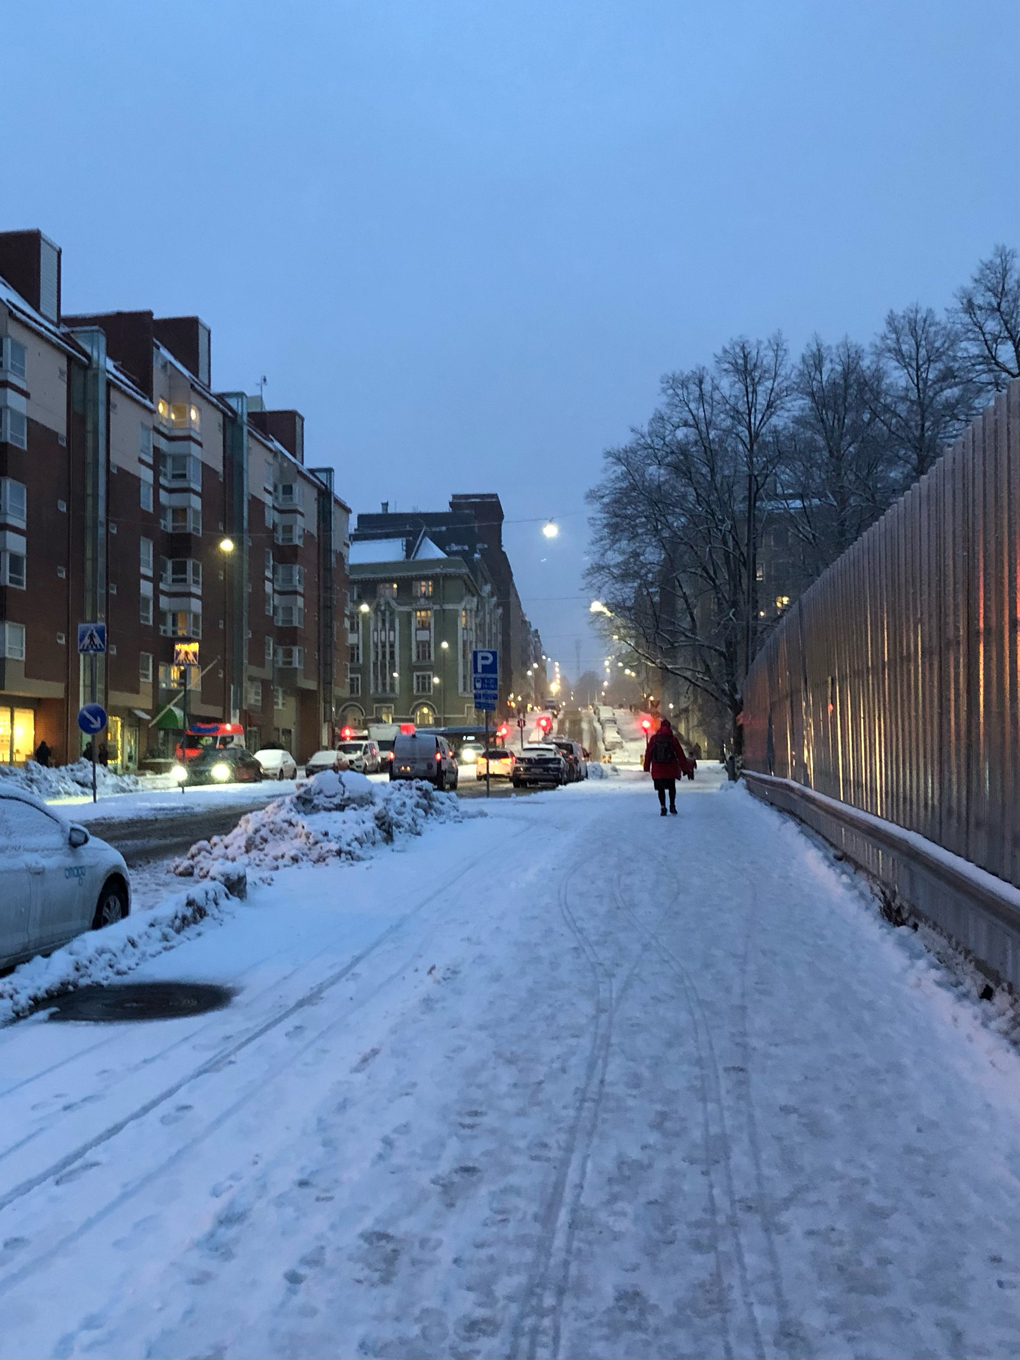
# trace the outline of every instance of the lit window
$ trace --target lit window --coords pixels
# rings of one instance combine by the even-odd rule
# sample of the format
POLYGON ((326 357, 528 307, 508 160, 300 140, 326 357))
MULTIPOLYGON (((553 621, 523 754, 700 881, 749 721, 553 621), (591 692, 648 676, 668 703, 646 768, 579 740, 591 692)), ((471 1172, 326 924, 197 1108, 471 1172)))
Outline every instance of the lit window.
POLYGON ((418 597, 425 598, 430 598, 433 594, 433 580, 420 580, 415 583, 415 592, 418 597))
POLYGON ((755 577, 757 581, 764 581, 765 577, 765 570, 763 564, 760 563, 756 565, 755 577))

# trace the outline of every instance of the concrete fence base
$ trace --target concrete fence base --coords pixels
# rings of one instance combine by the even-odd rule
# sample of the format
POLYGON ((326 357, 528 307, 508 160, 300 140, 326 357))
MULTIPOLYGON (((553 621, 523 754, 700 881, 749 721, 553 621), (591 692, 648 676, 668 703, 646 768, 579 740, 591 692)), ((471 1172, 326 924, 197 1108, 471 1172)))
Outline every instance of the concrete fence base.
POLYGON ((887 892, 896 896, 907 910, 935 926, 961 948, 988 977, 1016 989, 1020 986, 1020 890, 919 835, 821 794, 794 781, 744 769, 743 776, 750 792, 769 804, 798 818, 845 854, 848 859, 871 876, 887 892))

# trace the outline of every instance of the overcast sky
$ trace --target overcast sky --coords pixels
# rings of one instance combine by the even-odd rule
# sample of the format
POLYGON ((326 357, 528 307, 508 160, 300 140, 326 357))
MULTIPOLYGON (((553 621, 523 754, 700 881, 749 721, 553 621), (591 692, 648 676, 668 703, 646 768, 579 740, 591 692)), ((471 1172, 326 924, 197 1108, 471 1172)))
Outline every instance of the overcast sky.
POLYGON ((252 391, 265 373, 267 403, 305 412, 307 461, 336 466, 338 490, 357 512, 390 505, 441 509, 452 492, 498 491, 508 516, 507 544, 527 610, 566 671, 599 660, 581 584, 587 533, 583 492, 599 478, 600 455, 652 412, 662 372, 706 360, 731 336, 784 330, 795 349, 811 335, 871 337, 887 310, 918 299, 941 308, 995 242, 1017 239, 1016 0, 330 0, 199 0, 35 1, 2 7, 3 121, 0 226, 41 228, 62 246, 65 311, 151 308, 158 314, 199 314, 212 326, 214 387, 252 391), (547 514, 562 524, 552 545, 539 532, 547 514))

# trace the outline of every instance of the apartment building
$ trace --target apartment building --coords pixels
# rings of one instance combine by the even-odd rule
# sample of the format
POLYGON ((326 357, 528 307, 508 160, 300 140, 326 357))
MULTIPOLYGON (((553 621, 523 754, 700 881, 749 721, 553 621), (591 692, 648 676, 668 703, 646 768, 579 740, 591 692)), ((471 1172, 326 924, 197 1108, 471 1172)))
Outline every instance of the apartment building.
MULTIPOLYGON (((447 510, 394 512, 384 503, 379 513, 359 514, 352 538, 352 580, 385 585, 362 569, 382 564, 363 555, 377 550, 366 546, 369 542, 397 544, 396 561, 421 561, 421 553, 460 564, 458 570, 466 573, 461 585, 448 588, 462 593, 466 621, 446 631, 443 639, 459 656, 469 631, 475 639, 471 646, 496 646, 500 655, 499 714, 511 716, 523 703, 537 699, 536 660, 544 669, 540 639, 525 616, 502 539, 503 509, 497 493, 452 496, 447 510)), ((469 673, 466 689, 459 689, 446 722, 474 721, 473 711, 465 718, 460 700, 471 693, 469 673)), ((444 598, 440 615, 445 626, 456 612, 454 597, 444 598)), ((405 695, 406 706, 422 708, 420 693, 405 695)), ((413 597, 398 591, 398 604, 407 609, 413 608, 413 597)), ((352 660, 351 678, 357 685, 357 668, 352 660)), ((415 682, 423 687, 428 682, 423 673, 415 682)), ((544 695, 544 670, 539 685, 544 695)), ((351 637, 359 631, 355 619, 351 637)), ((458 687, 464 679, 458 670, 458 687)), ((374 693, 369 708, 376 707, 374 693)))
POLYGON ((215 393, 211 383, 211 333, 198 317, 159 318, 147 311, 61 315, 61 253, 39 232, 0 233, 0 762, 23 761, 44 738, 59 762, 75 758, 84 743, 74 722, 80 703, 97 698, 110 714, 107 746, 111 765, 130 770, 170 753, 185 719, 243 723, 250 747, 278 740, 302 758, 331 737, 344 681, 346 644, 335 604, 345 596, 349 509, 334 492, 332 470, 305 467, 303 421, 295 411, 270 412, 241 392, 215 393), (75 625, 84 621, 107 623, 107 656, 78 660, 75 625), (175 666, 174 643, 198 642, 198 665, 175 666))
POLYGON ((481 720, 472 703, 471 651, 476 647, 498 646, 501 615, 490 583, 463 556, 443 553, 423 532, 415 536, 355 539, 351 544, 348 697, 341 714, 344 724, 360 728, 369 722, 413 722, 419 726, 472 724, 481 720))

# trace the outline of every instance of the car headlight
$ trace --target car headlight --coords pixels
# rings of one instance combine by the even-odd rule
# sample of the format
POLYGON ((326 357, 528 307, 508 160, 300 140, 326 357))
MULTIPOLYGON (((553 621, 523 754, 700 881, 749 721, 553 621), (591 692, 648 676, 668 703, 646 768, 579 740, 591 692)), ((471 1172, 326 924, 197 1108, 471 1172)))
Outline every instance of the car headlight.
POLYGON ((218 782, 226 782, 230 780, 232 772, 230 765, 220 762, 211 767, 210 774, 212 779, 218 782))
POLYGON ((171 776, 175 782, 182 783, 187 781, 189 777, 187 769, 181 765, 174 765, 171 772, 171 776))
POLYGON ((476 752, 469 750, 464 750, 460 756, 460 762, 466 765, 475 764, 479 758, 476 752))

